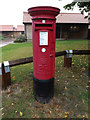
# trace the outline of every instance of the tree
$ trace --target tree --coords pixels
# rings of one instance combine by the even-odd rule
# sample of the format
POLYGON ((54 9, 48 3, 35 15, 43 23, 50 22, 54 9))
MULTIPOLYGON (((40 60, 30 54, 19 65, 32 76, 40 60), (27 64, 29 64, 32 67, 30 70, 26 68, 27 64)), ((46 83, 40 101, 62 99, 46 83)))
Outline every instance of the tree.
POLYGON ((79 10, 80 10, 81 14, 85 14, 83 13, 85 12, 89 13, 88 16, 85 16, 85 18, 89 17, 88 18, 90 21, 90 1, 88 2, 73 2, 64 6, 65 9, 69 10, 73 10, 75 6, 78 6, 79 10))

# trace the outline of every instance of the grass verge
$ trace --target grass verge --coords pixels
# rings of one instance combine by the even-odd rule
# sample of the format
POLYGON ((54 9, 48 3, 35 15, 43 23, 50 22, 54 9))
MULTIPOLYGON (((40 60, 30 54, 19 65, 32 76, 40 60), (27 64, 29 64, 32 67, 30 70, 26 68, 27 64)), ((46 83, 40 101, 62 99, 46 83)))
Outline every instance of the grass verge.
MULTIPOLYGON (((76 55, 78 56, 73 56, 72 68, 67 68, 63 67, 64 58, 63 56, 55 58, 55 83, 54 96, 50 103, 46 104, 41 104, 36 101, 35 100, 33 94, 33 81, 32 77, 33 73, 33 63, 31 63, 14 67, 11 68, 11 72, 12 84, 6 91, 3 91, 2 101, 3 108, 2 112, 3 118, 63 118, 67 117, 72 118, 81 118, 85 117, 88 118, 88 56, 82 55, 76 55)), ((32 56, 32 43, 21 43, 19 44, 11 44, 4 47, 2 49, 3 56, 2 57, 2 61, 7 60, 12 60, 32 56)), ((82 50, 88 49, 88 41, 86 40, 69 40, 67 41, 56 41, 56 51, 61 51, 71 49, 75 50, 84 49, 82 50)))

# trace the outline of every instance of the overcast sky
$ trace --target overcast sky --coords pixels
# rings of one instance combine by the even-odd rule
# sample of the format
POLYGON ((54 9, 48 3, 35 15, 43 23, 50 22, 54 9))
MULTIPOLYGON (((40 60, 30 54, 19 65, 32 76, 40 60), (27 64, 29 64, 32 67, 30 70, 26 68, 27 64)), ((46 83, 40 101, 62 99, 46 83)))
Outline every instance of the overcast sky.
POLYGON ((14 25, 14 26, 23 24, 23 13, 24 11, 27 12, 28 8, 38 6, 51 6, 60 8, 61 12, 71 12, 69 13, 73 12, 76 13, 74 12, 79 12, 77 8, 74 9, 74 11, 68 11, 63 8, 63 6, 67 4, 72 2, 74 0, 0 0, 0 25, 14 25))

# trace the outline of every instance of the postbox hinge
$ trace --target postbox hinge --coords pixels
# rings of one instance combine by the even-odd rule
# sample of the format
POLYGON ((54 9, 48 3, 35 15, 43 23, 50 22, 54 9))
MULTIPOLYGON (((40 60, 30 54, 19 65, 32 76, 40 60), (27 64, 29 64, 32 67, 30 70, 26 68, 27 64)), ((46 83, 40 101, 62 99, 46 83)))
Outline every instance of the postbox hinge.
POLYGON ((4 61, 4 65, 5 73, 11 72, 10 71, 9 62, 8 61, 4 61))
POLYGON ((68 58, 72 58, 73 50, 66 50, 66 57, 68 58))

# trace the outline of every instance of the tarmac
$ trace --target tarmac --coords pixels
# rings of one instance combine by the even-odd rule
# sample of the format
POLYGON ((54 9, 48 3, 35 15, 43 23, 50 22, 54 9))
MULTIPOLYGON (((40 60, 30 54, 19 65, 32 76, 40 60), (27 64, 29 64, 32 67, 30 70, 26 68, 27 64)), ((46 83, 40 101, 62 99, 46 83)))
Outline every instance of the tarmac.
POLYGON ((0 48, 9 44, 13 44, 15 39, 13 38, 8 39, 0 40, 0 48))

